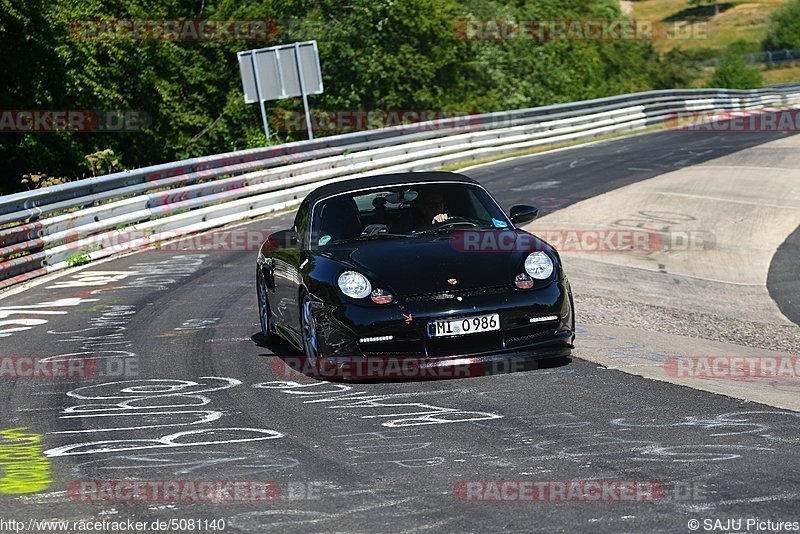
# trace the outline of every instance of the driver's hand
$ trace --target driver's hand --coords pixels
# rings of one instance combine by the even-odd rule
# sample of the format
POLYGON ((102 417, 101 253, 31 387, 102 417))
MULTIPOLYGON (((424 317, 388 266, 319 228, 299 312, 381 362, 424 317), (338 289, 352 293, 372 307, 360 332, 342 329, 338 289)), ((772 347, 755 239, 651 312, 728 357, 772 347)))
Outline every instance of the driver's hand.
POLYGON ((448 215, 443 213, 437 215, 433 217, 432 222, 432 224, 445 222, 445 221, 449 219, 448 215))

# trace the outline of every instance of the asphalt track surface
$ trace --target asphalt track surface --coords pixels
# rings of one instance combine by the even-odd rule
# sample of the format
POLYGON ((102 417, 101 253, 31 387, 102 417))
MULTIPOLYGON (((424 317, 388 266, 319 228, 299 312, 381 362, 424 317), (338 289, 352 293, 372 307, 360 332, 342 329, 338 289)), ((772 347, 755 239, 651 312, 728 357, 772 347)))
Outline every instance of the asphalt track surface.
MULTIPOLYGON (((0 381, 0 430, 24 427, 41 437, 52 481, 41 493, 17 496, 0 494, 0 519, 120 520, 225 519, 227 532, 352 532, 553 531, 686 532, 689 519, 800 520, 799 414, 609 370, 576 358, 521 372, 452 380, 347 384, 322 382, 288 373, 283 362, 300 356, 284 342, 262 344, 258 333, 254 278, 255 251, 178 251, 167 248, 135 254, 73 272, 0 301, 0 309, 24 310, 11 317, 45 321, 0 339, 3 355, 25 356, 90 355, 97 358, 99 376, 88 379, 17 379, 0 381), (275 481, 281 496, 272 502, 181 503, 147 502, 79 502, 66 489, 75 481, 120 479, 275 481), (615 481, 659 481, 666 493, 658 502, 473 502, 454 491, 466 481, 518 480, 561 481, 592 479, 615 481), (106 278, 86 278, 101 270, 106 278)), ((486 185, 506 209, 515 203, 538 202, 544 214, 616 188, 778 138, 780 133, 699 134, 692 132, 660 132, 495 164, 466 172, 486 185)), ((291 213, 248 224, 250 230, 276 231, 289 225, 291 213)), ((578 344, 592 344, 591 334, 580 327, 580 309, 578 344)))

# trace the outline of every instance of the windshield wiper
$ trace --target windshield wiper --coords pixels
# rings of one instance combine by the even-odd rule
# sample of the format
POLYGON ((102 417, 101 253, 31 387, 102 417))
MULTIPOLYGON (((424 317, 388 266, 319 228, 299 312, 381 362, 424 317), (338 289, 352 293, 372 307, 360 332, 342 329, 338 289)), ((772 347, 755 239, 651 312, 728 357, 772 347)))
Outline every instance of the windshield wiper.
POLYGON ((383 237, 393 238, 414 237, 414 234, 409 234, 389 233, 383 232, 385 233, 379 233, 367 235, 362 235, 355 239, 360 240, 366 240, 374 238, 385 238, 383 237))
POLYGON ((459 229, 458 226, 463 225, 467 227, 467 229, 479 231, 492 229, 493 228, 478 226, 474 222, 466 221, 461 221, 450 224, 446 224, 440 227, 419 231, 413 231, 414 235, 428 235, 446 232, 451 232, 459 229))
POLYGON ((332 241, 330 244, 339 244, 352 242, 357 241, 364 241, 373 239, 378 238, 388 238, 392 239, 399 238, 415 237, 415 234, 405 234, 383 233, 378 233, 370 235, 363 235, 355 237, 332 241))

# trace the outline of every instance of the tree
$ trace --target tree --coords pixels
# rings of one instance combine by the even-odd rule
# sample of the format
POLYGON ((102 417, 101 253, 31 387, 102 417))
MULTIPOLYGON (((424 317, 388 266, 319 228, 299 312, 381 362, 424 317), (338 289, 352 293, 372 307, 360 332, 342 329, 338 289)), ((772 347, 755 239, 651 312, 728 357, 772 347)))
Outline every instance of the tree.
POLYGON ((717 67, 709 83, 709 87, 714 88, 745 89, 755 89, 763 86, 763 79, 759 69, 747 63, 744 57, 737 48, 734 43, 728 50, 717 67))
POLYGON ((800 0, 792 0, 772 13, 769 24, 767 37, 763 46, 764 50, 800 49, 800 0))
MULTIPOLYGON (((52 132, 3 132, 0 136, 0 155, 5 177, 0 183, 0 194, 41 184, 45 176, 70 180, 123 168, 130 168, 264 145, 258 107, 243 104, 236 51, 314 39, 318 41, 326 93, 310 98, 314 110, 365 111, 427 110, 460 113, 497 111, 586 99, 651 89, 683 87, 691 77, 685 57, 671 53, 661 58, 650 43, 632 41, 489 39, 468 39, 457 30, 465 20, 618 20, 622 18, 617 0, 299 0, 0 0, 0 110, 82 110, 136 112, 150 120, 136 131, 52 132), (280 31, 258 41, 189 41, 154 39, 91 38, 77 31, 82 23, 117 20, 270 20, 279 22, 280 31), (18 182, 23 175, 30 175, 25 185, 18 182)), ((269 102, 270 115, 301 109, 298 98, 269 102)), ((305 138, 303 132, 279 132, 273 143, 305 138)))
POLYGON ((654 89, 667 89, 691 87, 693 81, 699 77, 700 71, 697 60, 696 55, 681 49, 677 48, 668 51, 655 66, 652 76, 654 89))
POLYGON ((716 16, 720 14, 720 6, 718 0, 689 0, 688 2, 690 6, 697 7, 703 5, 713 4, 715 12, 714 15, 716 16))

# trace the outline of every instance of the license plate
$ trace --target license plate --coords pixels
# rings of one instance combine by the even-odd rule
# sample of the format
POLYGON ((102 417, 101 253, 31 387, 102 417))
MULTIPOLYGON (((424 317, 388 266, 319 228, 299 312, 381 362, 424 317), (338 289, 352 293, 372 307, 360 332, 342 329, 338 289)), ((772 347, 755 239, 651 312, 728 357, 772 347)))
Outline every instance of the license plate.
POLYGON ((492 314, 488 315, 449 319, 432 321, 428 323, 428 333, 430 338, 439 337, 446 337, 467 335, 500 330, 500 323, 499 314, 492 314))

